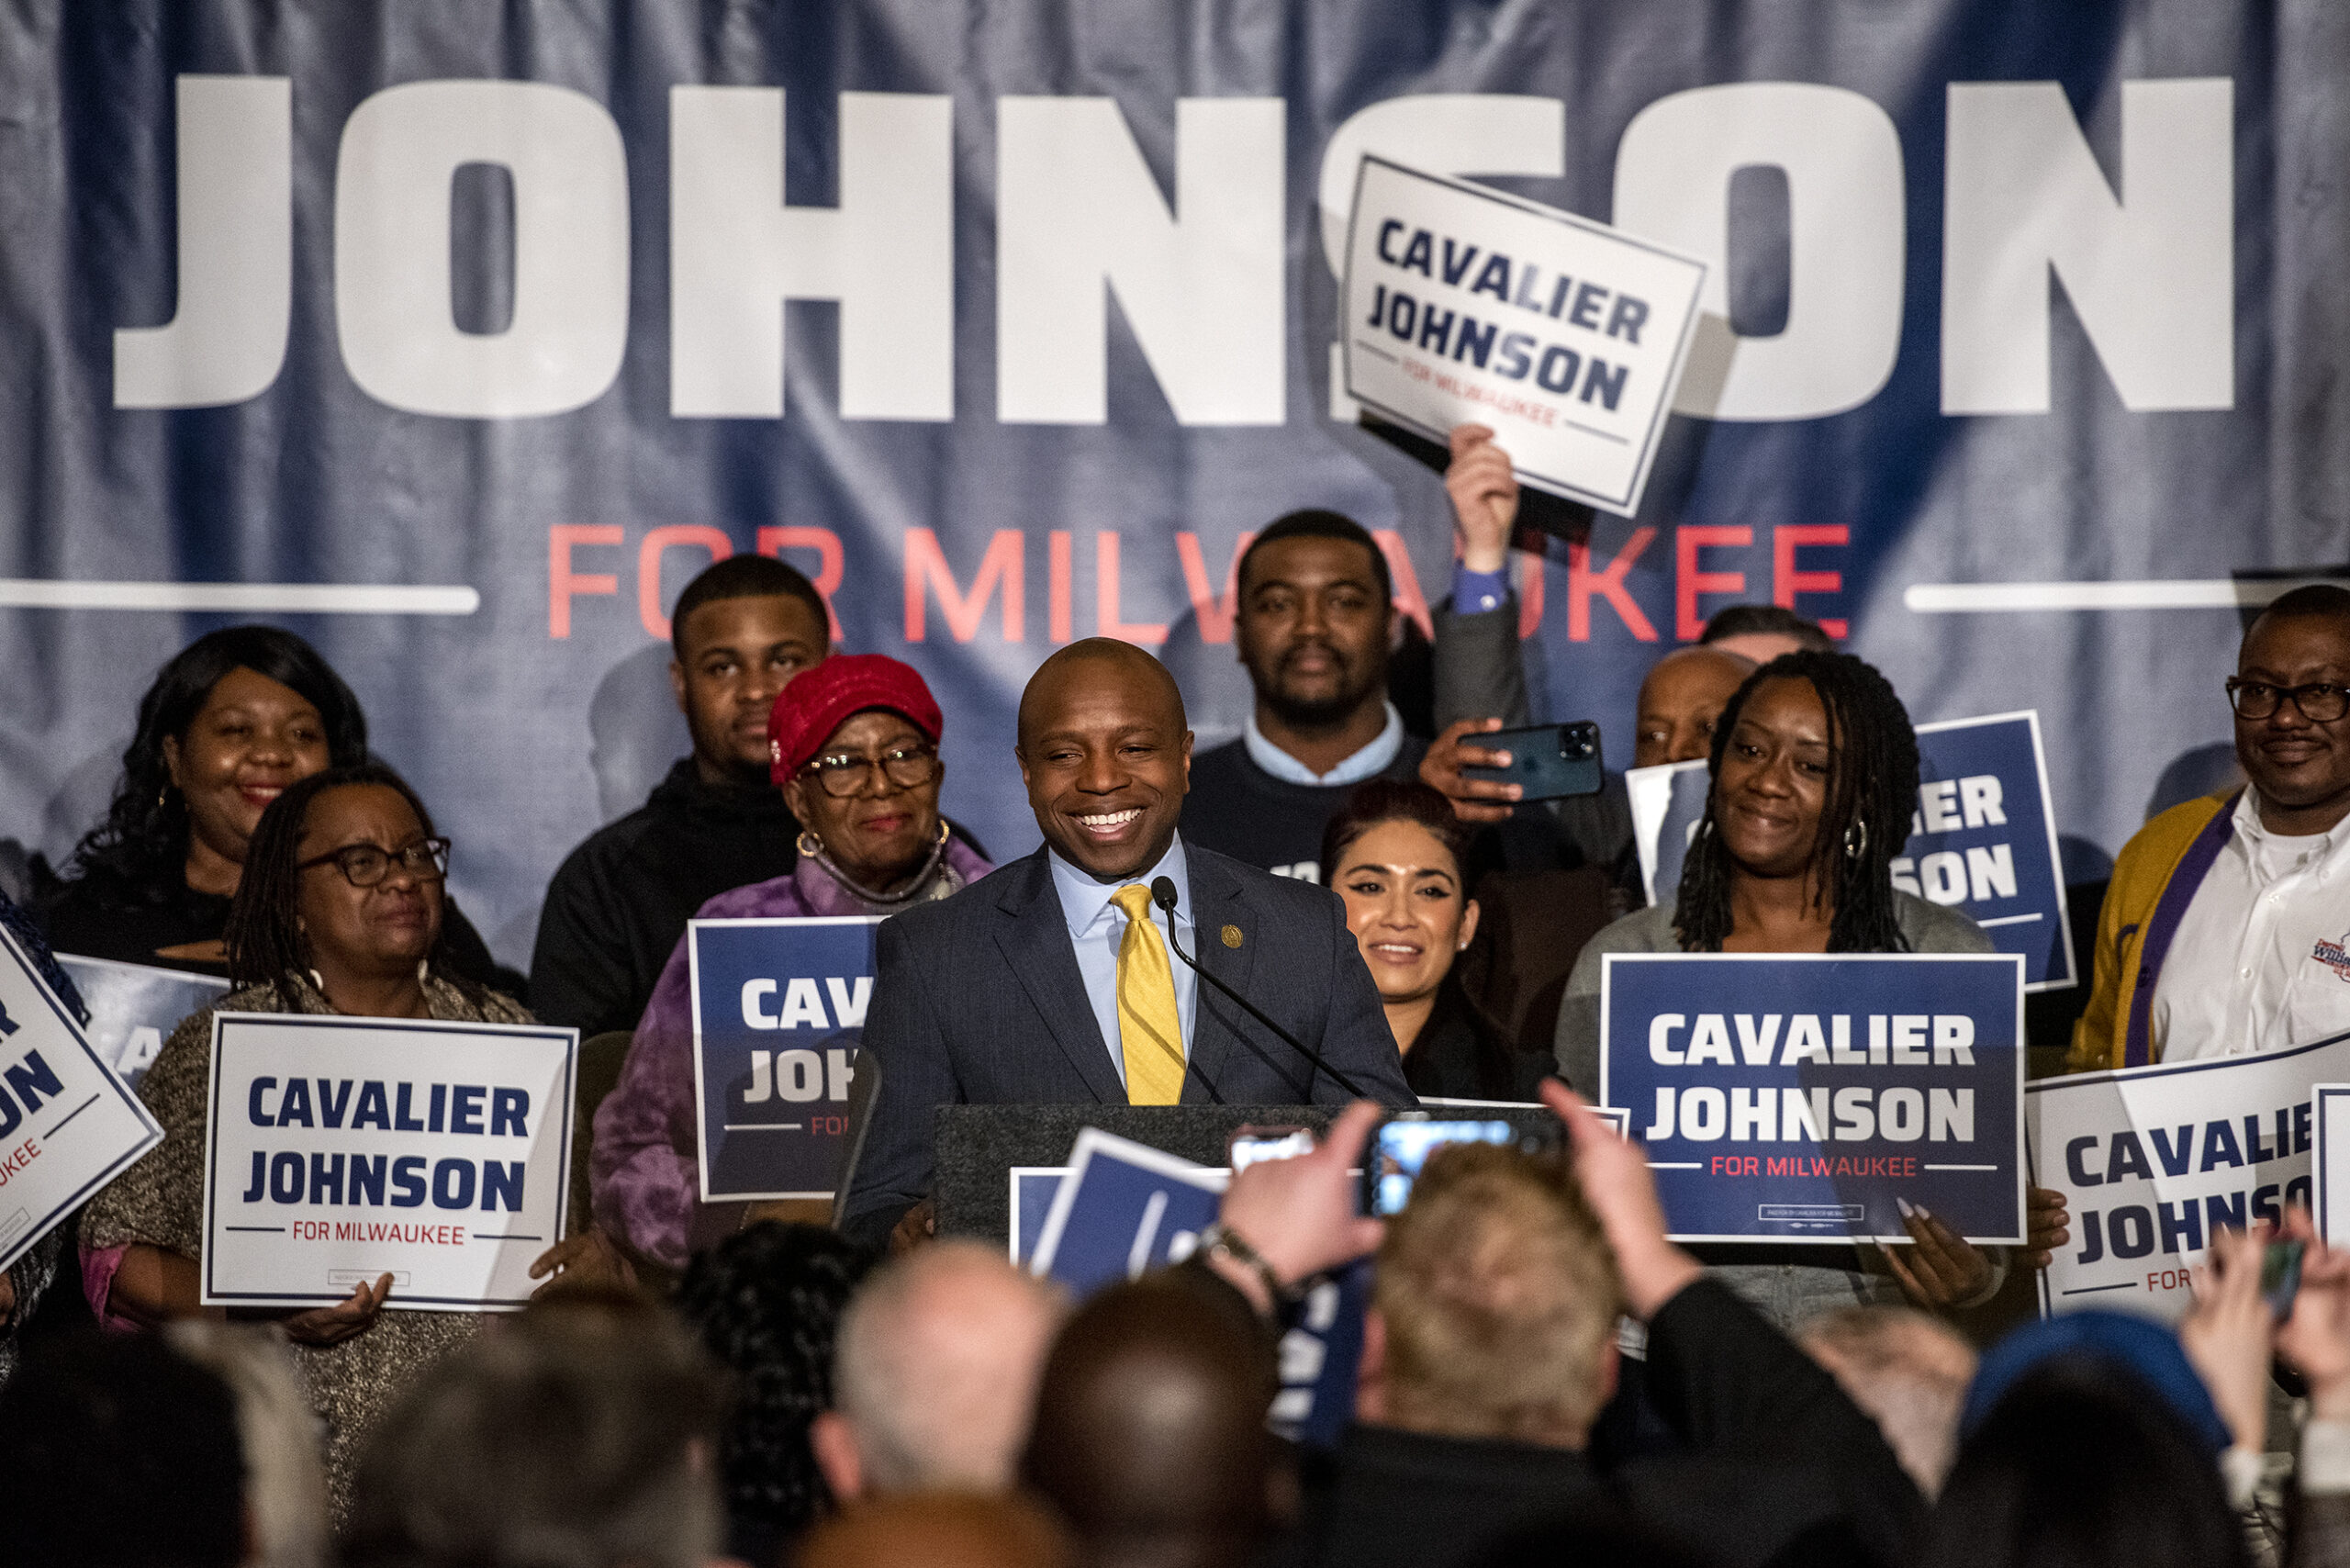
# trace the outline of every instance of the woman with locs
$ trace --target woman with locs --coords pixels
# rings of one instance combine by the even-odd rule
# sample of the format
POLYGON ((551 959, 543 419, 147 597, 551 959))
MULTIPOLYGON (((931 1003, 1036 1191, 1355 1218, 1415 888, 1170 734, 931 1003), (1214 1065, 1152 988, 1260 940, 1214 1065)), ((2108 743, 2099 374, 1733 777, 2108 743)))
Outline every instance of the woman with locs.
MULTIPOLYGON (((769 722, 771 776, 804 829, 791 873, 722 893, 703 906, 697 918, 884 916, 951 894, 993 869, 978 849, 941 815, 940 709, 919 673, 895 658, 867 655, 835 656, 793 678, 776 698, 769 722)), ((594 1205, 598 1219, 642 1256, 666 1268, 683 1269, 695 1241, 731 1214, 699 1204, 690 963, 683 938, 668 961, 632 1038, 618 1085, 597 1113, 592 1159, 594 1205)))
MULTIPOLYGON (((85 1290, 102 1320, 120 1328, 150 1326, 197 1313, 213 1013, 299 1014, 504 1024, 532 1021, 520 1002, 448 970, 442 886, 450 855, 419 798, 391 768, 371 764, 315 773, 289 786, 263 812, 252 837, 226 937, 233 991, 174 1029, 139 1092, 165 1131, 165 1141, 101 1192, 83 1215, 81 1243, 85 1290)), ((359 1447, 371 1425, 428 1366, 477 1331, 475 1314, 399 1310, 388 1274, 357 1286, 346 1302, 278 1316, 313 1407, 326 1425, 326 1464, 338 1516, 344 1506, 359 1447)), ((551 1249, 534 1262, 532 1273, 570 1285, 627 1281, 629 1267, 600 1234, 588 1229, 551 1249)))
MULTIPOLYGON (((1714 731, 1707 805, 1685 859, 1677 898, 1615 921, 1592 939, 1572 968, 1560 1013, 1554 1047, 1561 1074, 1587 1095, 1598 1085, 1601 960, 1610 953, 1990 953, 1992 945, 1969 917, 1893 887, 1889 864, 1906 844, 1920 777, 1915 734, 1900 699, 1875 668, 1848 654, 1806 650, 1777 657, 1747 678, 1727 705, 1714 731)), ((1908 1248, 1722 1244, 1692 1249, 1784 1328, 1831 1306, 1903 1299, 1935 1309, 1978 1305, 1997 1293, 2005 1277, 2006 1254, 1968 1245, 1925 1209, 1905 1204, 1908 1248)), ((2032 1188, 2029 1213, 2031 1260, 2040 1267, 2065 1239, 2060 1195, 2032 1188)))

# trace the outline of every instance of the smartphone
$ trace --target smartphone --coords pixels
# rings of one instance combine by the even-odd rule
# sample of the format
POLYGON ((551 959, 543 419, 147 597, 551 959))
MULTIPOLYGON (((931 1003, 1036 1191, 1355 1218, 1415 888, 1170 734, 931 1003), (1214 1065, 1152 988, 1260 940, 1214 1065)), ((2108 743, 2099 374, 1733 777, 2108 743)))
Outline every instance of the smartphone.
POLYGON ((1428 1120, 1398 1117, 1382 1125, 1365 1163, 1363 1210, 1385 1217, 1404 1209, 1416 1179, 1429 1155, 1448 1144, 1475 1142, 1516 1148, 1528 1154, 1541 1154, 1559 1148, 1558 1128, 1523 1133, 1505 1120, 1428 1120))
POLYGON ((2301 1277, 2305 1244, 2300 1240, 2269 1242, 2264 1249, 2261 1270, 2260 1289, 2277 1321, 2281 1322, 2290 1316, 2301 1277))
POLYGON ((1464 767, 1464 778, 1522 785, 1524 800, 1536 801, 1596 794, 1603 789, 1605 778, 1598 723, 1585 721, 1504 731, 1465 737, 1468 745, 1509 753, 1512 761, 1506 767, 1464 767))
POLYGON ((1228 1146, 1228 1166, 1235 1174, 1254 1163, 1293 1158, 1312 1152, 1315 1143, 1311 1130, 1304 1127, 1271 1127, 1242 1126, 1233 1136, 1228 1146))

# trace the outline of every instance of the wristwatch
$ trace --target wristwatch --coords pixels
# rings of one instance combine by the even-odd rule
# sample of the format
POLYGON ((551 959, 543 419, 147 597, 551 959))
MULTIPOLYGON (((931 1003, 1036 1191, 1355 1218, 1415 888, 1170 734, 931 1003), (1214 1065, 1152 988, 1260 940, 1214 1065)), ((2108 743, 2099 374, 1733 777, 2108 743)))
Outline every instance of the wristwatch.
POLYGON ((1219 1220, 1200 1233, 1198 1251, 1211 1255, 1220 1255, 1253 1274, 1277 1306, 1293 1305, 1304 1294, 1293 1286, 1284 1286, 1269 1262, 1244 1238, 1219 1220))

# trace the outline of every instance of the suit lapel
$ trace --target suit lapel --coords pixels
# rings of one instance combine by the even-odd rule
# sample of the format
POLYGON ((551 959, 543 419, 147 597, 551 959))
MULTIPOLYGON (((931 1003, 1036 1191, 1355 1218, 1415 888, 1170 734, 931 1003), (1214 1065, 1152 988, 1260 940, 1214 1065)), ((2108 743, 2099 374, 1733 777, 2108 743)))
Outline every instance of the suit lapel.
MULTIPOLYGON (((1256 953, 1263 934, 1243 884, 1225 866, 1197 847, 1187 846, 1196 958, 1201 967, 1243 995, 1248 995, 1256 953), (1240 935, 1239 946, 1229 946, 1223 934, 1228 929, 1240 935)), ((1203 979, 1196 980, 1195 1025, 1183 1100, 1187 1103, 1226 1102, 1232 1097, 1224 1092, 1235 1052, 1243 1048, 1240 1030, 1262 1034, 1232 1002, 1203 979)), ((1277 1041, 1272 1048, 1286 1051, 1277 1041)))
POLYGON ((997 945, 1060 1048, 1099 1103, 1125 1103, 1128 1098, 1110 1058, 1091 1008, 1043 849, 1029 857, 1020 876, 1010 879, 998 906, 1011 917, 998 925, 997 945))

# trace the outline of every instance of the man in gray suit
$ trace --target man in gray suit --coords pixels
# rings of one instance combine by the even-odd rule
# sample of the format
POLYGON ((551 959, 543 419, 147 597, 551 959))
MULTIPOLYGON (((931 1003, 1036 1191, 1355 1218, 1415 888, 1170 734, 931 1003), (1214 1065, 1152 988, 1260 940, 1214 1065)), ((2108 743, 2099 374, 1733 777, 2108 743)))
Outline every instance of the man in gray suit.
POLYGON ((1181 1103, 1337 1103, 1351 1098, 1327 1075, 1163 951, 1170 915, 1125 890, 1169 878, 1180 892, 1171 931, 1180 946, 1372 1096, 1394 1106, 1415 1105, 1377 995, 1336 894, 1183 844, 1178 833, 1192 745, 1180 690, 1158 660, 1122 641, 1091 638, 1054 654, 1034 675, 1020 701, 1017 756, 1045 846, 945 901, 905 912, 879 928, 876 985, 862 1039, 885 1068, 842 1228, 867 1240, 882 1238, 932 1189, 934 1110, 943 1103, 1166 1103, 1179 1081, 1181 1103), (1136 1022, 1157 1017, 1180 1033, 1180 1067, 1165 1062, 1171 1047, 1136 1022), (1134 906, 1143 908, 1151 928, 1127 935, 1134 906))

